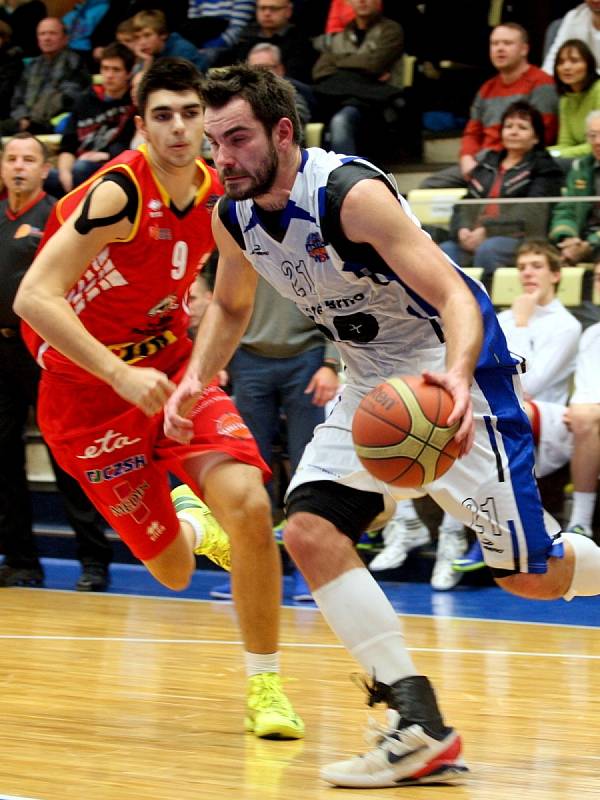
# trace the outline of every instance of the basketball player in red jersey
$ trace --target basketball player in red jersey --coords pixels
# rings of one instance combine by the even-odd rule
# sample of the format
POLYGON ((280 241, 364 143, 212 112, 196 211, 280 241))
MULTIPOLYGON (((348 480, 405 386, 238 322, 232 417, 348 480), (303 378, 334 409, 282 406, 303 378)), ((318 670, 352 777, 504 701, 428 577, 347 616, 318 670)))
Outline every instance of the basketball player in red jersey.
POLYGON ((79 480, 88 495, 135 554, 162 584, 179 591, 187 586, 195 566, 194 553, 203 553, 227 568, 231 559, 234 598, 244 641, 249 688, 245 727, 261 737, 300 738, 305 728, 279 685, 277 644, 281 568, 271 528, 270 503, 262 481, 270 475, 249 432, 229 398, 214 383, 208 387, 191 412, 195 433, 187 445, 164 436, 162 409, 184 371, 191 349, 185 300, 203 254, 212 249, 211 210, 222 190, 215 173, 198 157, 203 133, 199 72, 185 59, 161 59, 147 72, 139 87, 137 124, 146 141, 141 150, 123 153, 58 203, 40 251, 23 282, 14 307, 31 328, 26 337, 43 370, 38 415, 40 426, 61 465, 79 480), (178 487, 170 498, 167 470, 179 476, 186 486, 178 487), (204 496, 216 520, 195 494, 204 496))

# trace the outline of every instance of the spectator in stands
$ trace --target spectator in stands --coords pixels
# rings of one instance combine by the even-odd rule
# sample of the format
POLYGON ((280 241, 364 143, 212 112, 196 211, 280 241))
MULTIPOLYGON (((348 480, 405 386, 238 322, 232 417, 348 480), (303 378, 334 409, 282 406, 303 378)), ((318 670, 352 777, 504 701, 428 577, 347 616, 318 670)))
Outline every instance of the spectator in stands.
POLYGON ((331 34, 341 32, 355 17, 355 12, 349 0, 331 0, 328 14, 326 22, 325 33, 331 34))
MULTIPOLYGON (((565 263, 570 264, 594 260, 600 252, 600 203, 593 201, 572 203, 566 200, 557 204, 553 212, 549 236, 550 240, 560 248, 565 263)), ((586 121, 586 137, 591 147, 591 154, 575 159, 566 179, 566 195, 577 197, 600 195, 600 110, 594 110, 588 114, 586 121)))
POLYGON ((541 144, 551 145, 556 141, 558 97, 552 79, 540 69, 528 63, 527 59, 529 48, 527 32, 517 23, 505 23, 494 28, 490 38, 490 60, 498 72, 496 76, 485 82, 477 94, 471 109, 470 118, 462 136, 459 165, 442 170, 426 179, 421 188, 464 187, 477 163, 488 150, 501 150, 503 146, 501 139, 501 118, 507 107, 516 100, 526 100, 542 114, 544 125, 544 136, 541 144))
POLYGON ((102 84, 92 86, 76 101, 61 141, 56 169, 51 169, 45 184, 46 191, 59 198, 87 179, 103 164, 128 148, 135 131, 134 118, 134 108, 129 90, 131 73, 135 62, 135 54, 124 45, 116 42, 104 48, 100 66, 102 84))
MULTIPOLYGON (((536 449, 535 470, 538 479, 548 476, 566 465, 571 457, 572 441, 564 419, 581 333, 581 324, 567 310, 556 296, 561 277, 561 259, 559 251, 546 241, 532 239, 524 242, 517 251, 516 262, 523 293, 515 298, 510 309, 500 312, 498 318, 511 352, 521 358, 526 368, 521 377, 524 399, 524 408, 531 425, 536 449)), ((477 539, 466 555, 454 563, 459 571, 468 571, 484 566, 484 559, 477 539)))
POLYGON ((31 60, 26 66, 13 94, 10 119, 2 121, 2 133, 9 134, 18 131, 28 130, 33 133, 47 133, 53 130, 53 118, 62 113, 70 111, 76 99, 89 86, 90 78, 81 56, 68 48, 68 41, 65 28, 61 20, 53 17, 47 17, 38 24, 37 35, 41 55, 31 60))
POLYGON ((563 172, 560 167, 543 147, 544 125, 540 112, 526 101, 517 101, 507 108, 501 118, 501 151, 489 150, 472 171, 468 183, 467 199, 489 198, 492 202, 473 205, 456 205, 451 222, 451 239, 441 244, 441 248, 459 265, 482 267, 486 277, 490 277, 498 266, 511 265, 518 246, 524 237, 546 236, 549 214, 548 204, 498 204, 493 202, 493 198, 514 198, 554 196, 560 193, 563 172))
POLYGON ((207 62, 195 46, 191 42, 175 32, 169 33, 165 15, 162 11, 155 9, 141 11, 133 17, 133 21, 135 48, 136 53, 143 62, 145 71, 154 60, 166 57, 178 57, 185 58, 190 61, 203 72, 207 67, 207 62))
POLYGON ((314 97, 311 87, 288 77, 281 59, 281 52, 278 46, 264 42, 256 45, 248 52, 247 63, 251 66, 255 66, 267 68, 275 74, 285 78, 294 86, 296 104, 301 123, 305 125, 310 121, 314 104, 314 97))
POLYGON ((131 19, 140 11, 156 9, 163 11, 166 17, 168 30, 179 31, 183 29, 186 17, 187 5, 187 0, 109 0, 109 8, 94 30, 91 37, 94 56, 99 61, 101 48, 118 39, 117 32, 120 23, 126 20, 131 19))
POLYGON ((544 59, 543 66, 544 71, 550 75, 553 74, 557 53, 562 44, 568 39, 579 39, 586 43, 594 55, 596 61, 600 64, 600 0, 587 0, 566 14, 544 59))
MULTIPOLYGON (((29 414, 36 404, 39 368, 21 339, 18 318, 11 307, 21 279, 34 257, 53 202, 41 189, 48 167, 44 145, 29 133, 23 132, 8 140, 2 157, 1 174, 8 191, 7 199, 0 203, 0 552, 5 553, 5 561, 0 567, 0 587, 21 585, 38 586, 43 583, 43 574, 32 530, 32 508, 25 467, 25 427, 29 414)), ((82 564, 82 573, 75 588, 83 591, 104 590, 108 584, 108 568, 111 558, 111 549, 104 533, 104 522, 91 505, 78 483, 53 462, 57 484, 63 496, 69 521, 75 531, 79 558, 82 564)))
MULTIPOLYGON (((600 323, 596 323, 585 330, 581 338, 577 359, 575 378, 575 389, 564 418, 573 435, 573 452, 571 460, 571 474, 574 488, 571 513, 568 529, 573 532, 582 534, 591 538, 593 534, 592 523, 596 501, 598 479, 600 472, 600 323)), ((600 289, 600 261, 594 265, 594 278, 596 286, 600 289)))
POLYGON ((321 36, 314 40, 315 47, 321 54, 313 68, 316 94, 324 109, 333 114, 329 122, 330 147, 338 153, 357 154, 359 146, 358 138, 366 122, 372 127, 375 119, 387 109, 395 106, 401 112, 403 105, 401 82, 403 43, 403 30, 399 24, 382 16, 380 9, 380 0, 350 0, 357 16, 340 33, 321 36))
MULTIPOLYGON (((558 140, 556 144, 548 148, 553 157, 568 160, 591 153, 591 147, 586 138, 586 130, 585 121, 588 114, 593 110, 600 108, 600 79, 597 72, 597 64, 593 53, 583 41, 576 39, 571 39, 564 42, 557 52, 554 70, 554 77, 559 98, 559 125, 558 140)), ((566 161, 567 170, 571 161, 566 161)))
MULTIPOLYGON (((188 0, 188 8, 185 29, 188 36, 202 51, 204 56, 211 65, 215 62, 224 48, 230 48, 239 41, 242 31, 252 20, 255 9, 255 0, 188 0)), ((273 0, 278 5, 282 0, 273 0)))
POLYGON ((12 41, 13 46, 20 48, 24 57, 32 57, 40 54, 36 32, 38 24, 48 15, 45 3, 41 0, 5 0, 0 10, 0 19, 9 24, 13 32, 12 41))
POLYGON ((135 32, 133 18, 129 18, 119 23, 115 32, 115 40, 128 47, 133 51, 135 50, 135 32))
POLYGON ((75 5, 73 9, 63 16, 62 20, 68 32, 69 48, 81 54, 90 68, 95 69, 92 53, 92 34, 99 23, 108 10, 109 6, 108 0, 83 0, 75 5))
POLYGON ((14 88, 20 77, 23 69, 22 51, 18 47, 14 47, 11 42, 12 36, 12 29, 7 23, 0 19, 0 120, 9 117, 11 100, 14 88))
POLYGON ((257 0, 256 9, 256 19, 245 26, 236 45, 221 51, 215 63, 225 65, 247 60, 249 52, 256 44, 267 43, 277 46, 281 53, 281 60, 287 76, 305 83, 310 81, 312 67, 316 57, 316 53, 310 42, 298 28, 290 22, 293 6, 290 0, 257 0))

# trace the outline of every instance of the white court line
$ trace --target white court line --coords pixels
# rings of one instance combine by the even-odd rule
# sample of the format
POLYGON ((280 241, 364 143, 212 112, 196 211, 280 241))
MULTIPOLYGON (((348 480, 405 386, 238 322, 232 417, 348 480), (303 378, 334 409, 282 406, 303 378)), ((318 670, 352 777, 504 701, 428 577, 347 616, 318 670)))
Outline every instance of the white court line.
MULTIPOLYGON (((105 637, 50 635, 0 634, 0 640, 64 641, 87 642, 116 642, 128 644, 208 645, 215 646, 242 646, 242 640, 183 639, 148 638, 130 637, 105 637)), ((600 655, 595 655, 576 653, 562 653, 515 651, 488 649, 407 647, 408 650, 413 652, 470 655, 492 655, 515 657, 540 658, 565 658, 579 660, 600 660, 600 655)), ((280 648, 321 649, 346 649, 340 644, 294 642, 280 642, 280 648)))
POLYGON ((5 795, 0 795, 0 800, 39 800, 36 798, 29 798, 21 796, 5 795))
MULTIPOLYGON (((577 625, 569 623, 563 623, 523 620, 505 619, 494 619, 482 617, 417 613, 404 612, 397 612, 397 616, 420 619, 445 620, 454 620, 468 622, 486 622, 500 624, 529 625, 585 630, 597 630, 600 625, 577 625)), ((86 594, 86 600, 99 600, 113 597, 172 602, 197 603, 216 604, 220 606, 233 606, 233 601, 198 598, 174 597, 155 595, 111 592, 107 593, 96 592, 86 594)), ((63 589, 47 589, 36 587, 18 587, 18 591, 37 592, 35 593, 47 592, 73 594, 73 590, 63 589)), ((298 606, 282 603, 280 607, 297 611, 320 613, 319 608, 315 605, 298 606)))

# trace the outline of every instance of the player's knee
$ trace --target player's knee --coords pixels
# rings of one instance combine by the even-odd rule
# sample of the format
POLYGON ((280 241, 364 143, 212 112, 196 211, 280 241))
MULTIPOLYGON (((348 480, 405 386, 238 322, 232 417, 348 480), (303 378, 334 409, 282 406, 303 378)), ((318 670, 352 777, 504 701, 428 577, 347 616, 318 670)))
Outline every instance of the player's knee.
POLYGON ((560 591, 560 587, 549 581, 546 574, 539 574, 520 573, 509 576, 495 579, 499 586, 510 593, 524 598, 544 600, 551 600, 560 598, 564 594, 560 591))
POLYGON ((335 544, 352 546, 351 541, 336 530, 333 524, 313 514, 306 512, 296 512, 288 518, 283 534, 283 539, 286 549, 294 561, 299 564, 304 564, 309 559, 329 548, 335 544))
POLYGON ((240 492, 234 499, 230 499, 230 504, 226 510, 227 518, 221 522, 232 540, 242 539, 252 543, 253 548, 270 543, 273 537, 272 530, 271 505, 267 493, 261 488, 257 491, 240 492))
POLYGON ((586 404, 579 405, 574 403, 569 410, 569 417, 571 430, 575 439, 585 438, 593 434, 598 432, 600 421, 600 416, 597 409, 586 404))
POLYGON ((170 590, 179 592, 187 589, 190 583, 192 572, 188 569, 182 566, 174 566, 167 570, 151 570, 154 577, 163 585, 170 590))

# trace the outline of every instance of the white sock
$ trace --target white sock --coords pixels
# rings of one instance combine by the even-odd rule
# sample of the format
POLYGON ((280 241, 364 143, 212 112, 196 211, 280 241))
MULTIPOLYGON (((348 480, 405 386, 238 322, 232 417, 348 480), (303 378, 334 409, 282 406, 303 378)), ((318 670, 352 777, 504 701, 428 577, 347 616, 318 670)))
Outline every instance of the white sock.
POLYGON ((279 652, 268 654, 259 654, 246 651, 244 653, 245 668, 247 677, 251 677, 258 674, 265 673, 279 673, 280 666, 279 663, 279 652))
POLYGON ((445 512, 439 527, 439 530, 445 530, 443 531, 452 530, 462 530, 463 526, 457 519, 447 512, 445 512))
POLYGON ((563 532, 563 538, 572 546, 575 556, 575 565, 572 583, 564 596, 564 600, 570 600, 577 596, 595 596, 600 594, 600 548, 590 539, 579 534, 563 532))
POLYGON ((412 500, 402 500, 397 502, 396 509, 393 518, 408 522, 416 521, 420 523, 421 521, 416 512, 412 500))
POLYGON ((193 549, 194 551, 198 550, 202 543, 204 535, 204 531, 201 522, 193 515, 185 511, 182 511, 177 514, 177 518, 186 522, 192 527, 194 534, 194 545, 193 549))
POLYGON ((596 492, 582 492, 574 491, 571 514, 568 528, 579 524, 591 527, 596 500, 596 492))
POLYGON ((406 649, 404 636, 399 619, 385 595, 375 580, 365 568, 353 568, 313 592, 313 597, 327 622, 347 649, 356 659, 367 673, 381 682, 390 685, 403 678, 419 674, 406 649))

